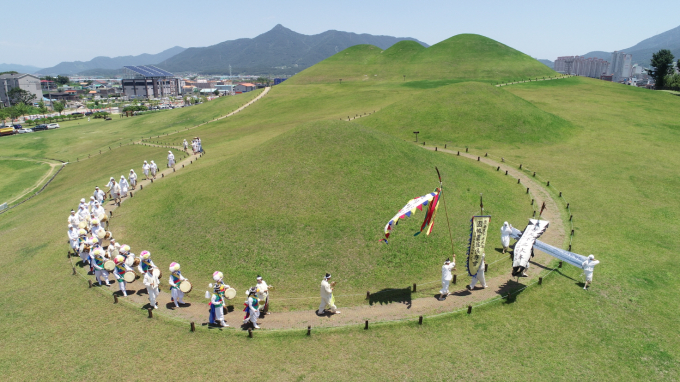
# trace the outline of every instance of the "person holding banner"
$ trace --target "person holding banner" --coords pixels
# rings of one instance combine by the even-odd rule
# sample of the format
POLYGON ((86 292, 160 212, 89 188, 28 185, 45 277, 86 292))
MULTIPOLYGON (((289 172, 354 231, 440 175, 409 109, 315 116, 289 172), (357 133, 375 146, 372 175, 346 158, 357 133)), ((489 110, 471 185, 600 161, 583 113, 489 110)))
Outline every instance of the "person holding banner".
POLYGON ((512 232, 512 226, 506 221, 501 228, 501 240, 503 248, 503 252, 501 253, 505 253, 508 251, 510 243, 510 236, 512 232))
POLYGON ((593 273, 595 265, 601 263, 597 260, 595 260, 594 255, 593 256, 592 254, 588 256, 587 260, 583 262, 581 266, 584 271, 585 277, 586 279, 585 284, 583 289, 587 291, 588 285, 592 283, 593 273))
POLYGON ((448 257, 442 267, 442 288, 440 291, 440 299, 446 297, 449 293, 449 285, 453 278, 452 272, 451 271, 455 269, 455 258, 453 262, 448 257))
POLYGON ((318 315, 323 315, 327 309, 334 314, 339 314, 342 313, 336 309, 333 293, 334 288, 328 282, 331 277, 331 273, 327 273, 322 281, 320 289, 321 301, 318 311, 318 315))
POLYGON ((483 253, 481 259, 481 261, 477 274, 472 276, 471 283, 467 287, 468 290, 473 290, 478 281, 479 281, 483 288, 487 288, 487 284, 486 284, 484 272, 485 272, 485 253, 483 253))

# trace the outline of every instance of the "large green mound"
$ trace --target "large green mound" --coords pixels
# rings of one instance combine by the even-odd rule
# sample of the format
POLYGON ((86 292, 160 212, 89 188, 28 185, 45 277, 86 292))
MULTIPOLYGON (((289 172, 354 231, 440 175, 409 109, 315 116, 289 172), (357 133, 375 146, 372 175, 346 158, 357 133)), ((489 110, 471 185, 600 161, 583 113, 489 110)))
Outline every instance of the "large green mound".
POLYGON ((499 176, 492 169, 449 156, 438 155, 391 136, 347 122, 326 121, 309 124, 286 133, 234 159, 223 160, 154 185, 154 194, 141 194, 128 202, 112 226, 125 225, 125 240, 138 250, 149 249, 158 264, 179 261, 187 275, 197 281, 203 278, 207 284, 214 270, 223 270, 229 283, 243 288, 252 283, 257 274, 266 275, 266 279, 281 288, 280 295, 291 297, 314 295, 318 288, 319 277, 326 272, 336 274, 346 292, 407 285, 414 280, 430 280, 436 276, 442 260, 451 254, 444 213, 440 213, 438 225, 431 236, 412 237, 422 222, 423 213, 398 225, 388 246, 380 242, 384 225, 409 199, 432 191, 438 185, 434 166, 439 166, 448 187, 446 196, 457 252, 463 251, 467 245, 470 216, 478 212, 479 194, 484 193, 486 211, 497 217, 492 230, 497 230, 504 219, 523 221, 532 212, 524 191, 508 178, 499 176))
POLYGON ((286 82, 292 84, 327 83, 355 81, 410 81, 460 79, 491 80, 502 81, 522 78, 552 76, 555 72, 531 57, 501 43, 483 36, 471 34, 460 34, 426 48, 412 41, 402 41, 384 51, 372 45, 357 45, 344 50, 314 66, 303 71, 286 82))
POLYGON ((410 140, 414 138, 413 131, 420 131, 419 139, 434 144, 451 143, 458 147, 482 142, 487 143, 552 143, 560 141, 572 134, 576 127, 568 121, 540 109, 533 104, 501 88, 478 82, 465 82, 423 91, 416 97, 397 102, 361 121, 362 123, 395 135, 400 138, 410 140))

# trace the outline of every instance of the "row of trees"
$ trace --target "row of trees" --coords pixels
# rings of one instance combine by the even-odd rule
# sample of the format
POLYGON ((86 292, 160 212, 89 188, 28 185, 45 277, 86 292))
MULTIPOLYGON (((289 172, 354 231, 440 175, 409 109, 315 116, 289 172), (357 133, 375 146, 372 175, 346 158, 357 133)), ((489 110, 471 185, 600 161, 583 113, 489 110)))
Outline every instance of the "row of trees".
MULTIPOLYGON (((12 106, 0 109, 0 121, 4 121, 9 118, 12 122, 22 116, 36 114, 41 114, 44 116, 50 111, 43 101, 39 101, 38 108, 22 102, 17 103, 12 106)), ((62 102, 53 102, 53 109, 60 114, 65 108, 65 104, 62 102)))
MULTIPOLYGON (((673 88, 680 91, 680 75, 675 73, 675 68, 673 64, 674 56, 669 49, 663 49, 653 55, 651 62, 651 67, 648 71, 648 74, 655 80, 655 89, 664 89, 673 88)), ((680 68, 680 60, 676 64, 679 70, 680 68)))

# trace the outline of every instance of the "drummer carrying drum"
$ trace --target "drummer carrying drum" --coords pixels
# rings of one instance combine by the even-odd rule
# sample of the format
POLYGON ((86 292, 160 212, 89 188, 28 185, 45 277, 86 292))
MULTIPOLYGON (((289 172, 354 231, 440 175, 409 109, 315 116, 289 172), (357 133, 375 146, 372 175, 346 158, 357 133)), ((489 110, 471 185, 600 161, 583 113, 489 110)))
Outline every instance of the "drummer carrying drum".
POLYGON ((173 261, 170 265, 169 269, 171 273, 169 277, 169 282, 171 289, 171 301, 175 303, 175 307, 179 308, 181 306, 178 304, 185 304, 184 299, 184 292, 180 288, 181 283, 189 281, 185 277, 181 275, 180 270, 180 264, 173 261))
POLYGON ((126 289, 125 273, 132 272, 132 268, 129 267, 125 262, 125 256, 119 255, 114 258, 115 267, 113 273, 119 284, 119 288, 123 296, 127 296, 126 289))

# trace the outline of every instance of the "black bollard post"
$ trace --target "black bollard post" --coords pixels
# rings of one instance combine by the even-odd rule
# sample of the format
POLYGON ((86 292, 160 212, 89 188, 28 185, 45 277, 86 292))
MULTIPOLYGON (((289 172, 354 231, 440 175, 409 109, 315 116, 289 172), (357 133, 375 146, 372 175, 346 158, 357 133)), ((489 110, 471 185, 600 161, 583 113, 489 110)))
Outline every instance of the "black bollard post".
POLYGON ((569 209, 570 203, 567 203, 567 204, 566 208, 569 209))
POLYGON ((148 318, 153 318, 153 308, 148 308, 148 318))
POLYGON ((133 197, 133 193, 131 192, 130 191, 130 196, 133 197))
POLYGON ((367 320, 365 321, 365 325, 364 329, 367 330, 369 327, 369 321, 367 320))
POLYGON ((539 277, 538 284, 538 285, 542 285, 543 278, 541 277, 539 277))
POLYGON ((497 169, 498 172, 500 170, 500 166, 498 166, 497 169))
POLYGON ((113 295, 114 299, 114 304, 117 304, 118 302, 118 298, 115 294, 113 295))
POLYGON ((369 298, 370 300, 370 291, 367 291, 366 296, 367 301, 369 298))
POLYGON ((307 331, 307 336, 311 336, 311 326, 308 326, 307 331))
POLYGON ((415 282, 414 284, 413 282, 412 293, 415 293, 417 291, 417 287, 415 282))
POLYGON ((517 184, 520 184, 520 179, 518 179, 517 182, 517 184))
POLYGON ((560 260, 558 267, 558 268, 562 268, 562 266, 563 262, 561 261, 560 260))
POLYGON ((477 160, 480 161, 480 158, 479 155, 477 160))
POLYGON ((530 189, 528 188, 527 187, 526 193, 528 194, 530 189))
POLYGON ((508 170, 506 170, 505 173, 505 175, 508 175, 508 170))
POLYGON ((488 263, 485 263, 485 272, 488 272, 488 263))
POLYGON ((143 190, 143 185, 140 184, 140 190, 143 190))
POLYGON ((88 280, 88 288, 92 288, 92 281, 90 280, 88 280))
POLYGON ((422 325, 423 321, 423 316, 421 316, 423 315, 419 316, 419 325, 422 325))
POLYGON ((195 323, 192 321, 190 324, 190 330, 191 332, 195 332, 195 323))
POLYGON ((468 305, 468 308, 467 313, 470 314, 471 314, 472 310, 472 305, 468 305))
POLYGON ((452 283, 455 285, 457 282, 457 275, 455 274, 454 273, 452 283))
POLYGON ((562 197, 562 193, 560 190, 559 195, 559 197, 562 197))
POLYGON ((252 329, 253 328, 249 328, 248 331, 248 336, 249 338, 253 338, 252 329))
POLYGON ((74 266, 72 269, 73 273, 71 274, 76 275, 76 271, 74 266))
POLYGON ((550 181, 547 181, 547 187, 551 186, 550 185, 550 181))

